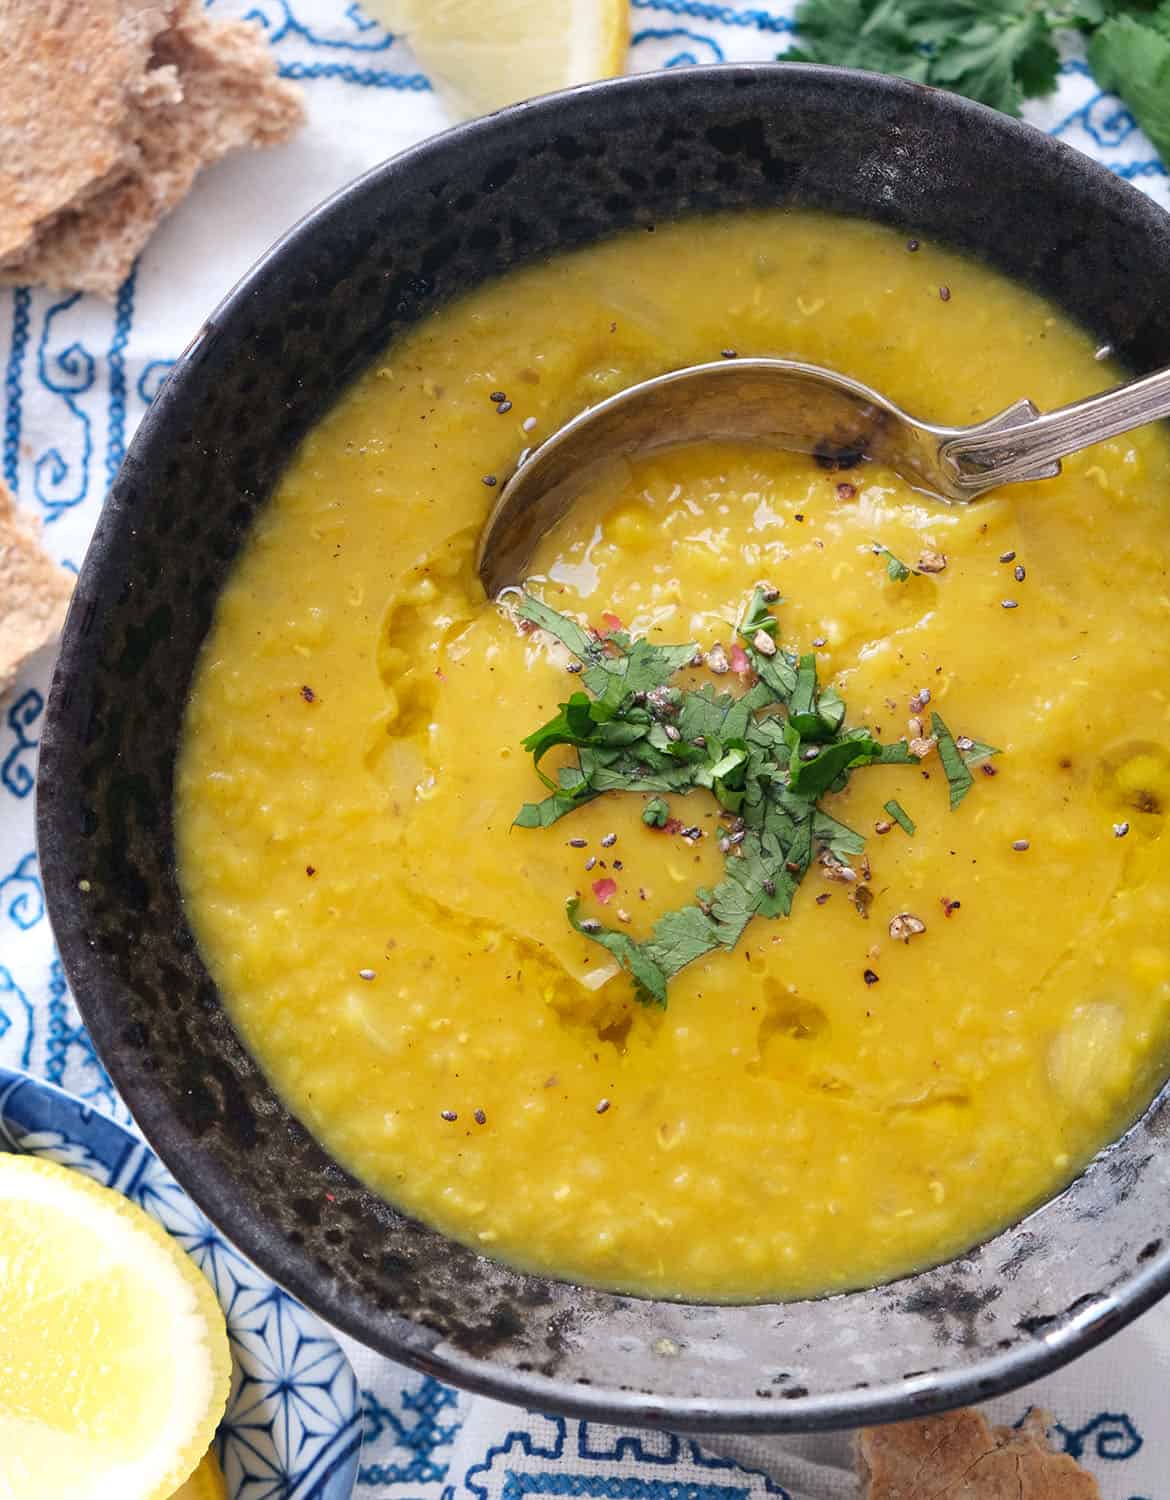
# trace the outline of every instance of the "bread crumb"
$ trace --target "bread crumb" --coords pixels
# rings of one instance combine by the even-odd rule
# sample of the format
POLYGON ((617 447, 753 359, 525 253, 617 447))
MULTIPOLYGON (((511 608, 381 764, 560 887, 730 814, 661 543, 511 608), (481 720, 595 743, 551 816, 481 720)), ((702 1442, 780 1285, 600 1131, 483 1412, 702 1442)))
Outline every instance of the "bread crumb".
POLYGON ((1101 1500, 1097 1481, 1068 1455, 1054 1452, 1047 1441, 1048 1414, 1033 1409, 1021 1428, 992 1427, 982 1413, 970 1407, 948 1413, 861 1431, 858 1442, 858 1464, 863 1500, 1101 1500))
MULTIPOLYGON (((275 58, 254 22, 209 20, 199 0, 166 0, 156 8, 170 23, 153 35, 148 68, 130 91, 119 133, 128 142, 120 160, 78 197, 39 222, 19 253, 0 253, 0 284, 35 284, 94 292, 112 299, 155 227, 189 191, 198 171, 236 148, 283 144, 305 118, 300 91, 277 76, 275 58)), ((83 6, 102 8, 101 0, 82 0, 83 6)))
POLYGON ((0 695, 8 689, 25 660, 59 633, 73 585, 73 576, 54 561, 44 550, 33 526, 21 517, 9 492, 0 481, 0 695))

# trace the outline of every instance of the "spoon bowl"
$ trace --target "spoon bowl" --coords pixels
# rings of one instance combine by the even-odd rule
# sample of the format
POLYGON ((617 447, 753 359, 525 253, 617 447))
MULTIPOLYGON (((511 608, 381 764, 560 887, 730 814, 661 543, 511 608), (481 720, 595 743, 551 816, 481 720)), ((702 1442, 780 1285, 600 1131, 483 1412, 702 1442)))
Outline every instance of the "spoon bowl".
POLYGON ((639 454, 700 441, 752 443, 812 454, 826 469, 849 468, 868 458, 889 466, 916 488, 947 503, 967 503, 1003 484, 1044 479, 1060 474, 1060 457, 1170 413, 1170 369, 1044 414, 1023 398, 977 426, 951 427, 919 421, 870 386, 826 368, 782 359, 728 357, 720 361, 682 368, 638 383, 581 412, 520 461, 486 523, 478 545, 477 570, 490 598, 523 579, 539 539, 567 514, 574 500, 611 465, 639 454))

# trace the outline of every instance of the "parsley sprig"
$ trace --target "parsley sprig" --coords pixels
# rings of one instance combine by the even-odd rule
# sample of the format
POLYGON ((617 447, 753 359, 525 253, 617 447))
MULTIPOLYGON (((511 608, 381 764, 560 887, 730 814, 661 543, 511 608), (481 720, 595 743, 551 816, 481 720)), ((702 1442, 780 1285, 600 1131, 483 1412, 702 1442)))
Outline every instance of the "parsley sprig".
MULTIPOLYGON (((554 636, 578 659, 584 691, 573 693, 557 715, 522 741, 549 793, 542 801, 523 805, 514 822, 522 828, 545 828, 607 791, 656 793, 643 810, 643 821, 654 828, 666 825, 669 809, 659 794, 710 791, 726 820, 724 877, 714 888, 697 890, 694 903, 661 916, 645 941, 579 916, 576 897, 566 907, 575 930, 606 948, 633 977, 637 999, 665 1005, 669 978, 708 951, 733 948, 754 916, 788 916, 800 882, 816 858, 847 865, 864 851, 864 838, 818 806, 822 796, 841 791, 856 771, 870 765, 916 763, 906 740, 884 745, 862 727, 845 727, 846 706, 832 687, 819 684, 814 654, 797 655, 777 643, 778 623, 770 607, 779 597, 756 588, 738 628, 754 681, 739 697, 709 684, 685 690, 670 683, 677 672, 700 659, 696 643, 663 647, 617 630, 595 635, 527 593, 515 609, 519 617, 554 636), (545 754, 556 746, 573 746, 577 758, 551 778, 540 766, 545 754)), ((954 808, 973 784, 967 761, 996 753, 989 745, 954 738, 936 713, 931 723, 954 808)))
POLYGON ((1024 99, 1049 94, 1056 86, 1060 60, 1052 34, 1073 28, 1088 35, 1088 60, 1099 87, 1117 92, 1164 160, 1170 161, 1170 0, 802 0, 795 12, 798 45, 782 55, 782 60, 825 63, 896 74, 955 91, 1016 116, 1024 99))

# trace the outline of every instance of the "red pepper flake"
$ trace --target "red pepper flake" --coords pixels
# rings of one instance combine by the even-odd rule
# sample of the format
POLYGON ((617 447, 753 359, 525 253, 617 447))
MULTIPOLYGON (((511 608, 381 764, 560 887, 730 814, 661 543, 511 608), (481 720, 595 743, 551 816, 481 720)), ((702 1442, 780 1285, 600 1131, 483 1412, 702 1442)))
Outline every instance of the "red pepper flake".
POLYGON ((939 297, 944 302, 949 302, 951 295, 949 287, 945 285, 939 286, 939 297))
POLYGON ((857 493, 857 488, 853 483, 843 481, 836 484, 836 492, 838 500, 845 501, 854 499, 857 493))
POLYGON ((336 1201, 335 1196, 330 1192, 326 1192, 324 1195, 326 1202, 332 1203, 336 1201))
POLYGON ((457 1112, 453 1110, 447 1109, 441 1112, 441 1118, 448 1123, 452 1123, 458 1120, 457 1112))
POLYGON ((477 1124, 481 1126, 486 1124, 487 1117, 485 1111, 481 1108, 477 1108, 474 1112, 473 1118, 477 1124))
POLYGON ((988 777, 993 777, 998 774, 996 768, 987 761, 981 765, 982 774, 988 777))
POLYGON ((953 901, 946 897, 940 897, 940 903, 944 912, 944 916, 949 919, 954 911, 959 910, 961 906, 961 902, 957 900, 953 901))
POLYGON ((617 892, 618 888, 617 881, 607 877, 596 881, 592 885, 592 891, 596 898, 604 904, 608 903, 617 892))
POLYGON ((870 968, 866 968, 863 973, 863 979, 867 986, 871 986, 879 982, 879 976, 870 968))
POLYGON ((604 612, 601 617, 603 623, 609 633, 623 630, 624 628, 622 621, 617 615, 611 612, 604 612))
POLYGON ((830 899, 830 893, 825 893, 817 894, 815 901, 818 906, 823 905, 830 899))
POLYGON ((669 817, 662 826, 662 831, 670 835, 678 834, 685 826, 681 820, 675 817, 669 817))
POLYGON ((738 675, 744 676, 752 670, 750 661, 743 647, 737 643, 730 647, 729 660, 731 670, 738 675))
POLYGON ((306 875, 310 877, 314 876, 316 873, 316 868, 311 865, 306 865, 306 875))
POLYGON ((300 694, 306 703, 312 703, 316 700, 316 695, 313 689, 307 685, 301 685, 300 694))
POLYGON ((443 672, 441 668, 435 668, 435 675, 441 682, 445 682, 448 680, 445 673, 443 672))

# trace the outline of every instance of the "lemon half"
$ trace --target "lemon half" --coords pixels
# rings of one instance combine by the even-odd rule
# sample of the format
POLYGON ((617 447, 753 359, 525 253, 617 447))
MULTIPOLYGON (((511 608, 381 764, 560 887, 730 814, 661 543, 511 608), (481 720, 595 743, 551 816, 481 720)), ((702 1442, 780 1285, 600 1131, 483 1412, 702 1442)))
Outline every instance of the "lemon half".
POLYGON ((629 43, 628 0, 363 0, 363 8, 393 31, 404 33, 420 64, 459 112, 471 117, 538 95, 622 72, 629 43))
POLYGON ((120 1195, 58 1164, 26 1156, 0 1154, 0 1494, 7 1500, 167 1500, 201 1462, 224 1410, 230 1381, 230 1358, 223 1314, 208 1282, 175 1241, 155 1221, 120 1195))

